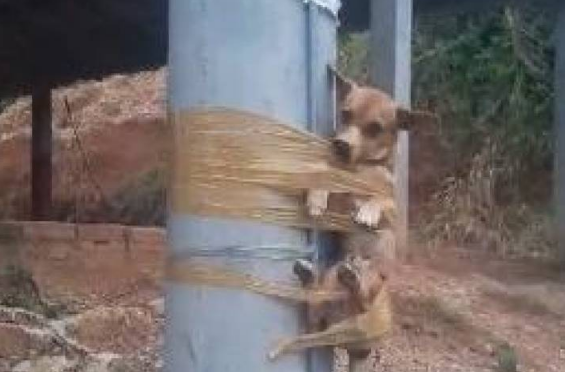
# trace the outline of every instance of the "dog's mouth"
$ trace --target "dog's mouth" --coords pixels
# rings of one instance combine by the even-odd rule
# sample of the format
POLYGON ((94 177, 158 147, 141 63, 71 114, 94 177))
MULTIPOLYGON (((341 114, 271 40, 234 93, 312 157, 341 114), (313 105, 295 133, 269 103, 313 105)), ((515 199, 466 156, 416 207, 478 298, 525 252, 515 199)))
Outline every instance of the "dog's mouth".
POLYGON ((337 138, 332 140, 332 147, 334 155, 339 162, 347 165, 358 164, 368 164, 366 165, 380 164, 390 156, 390 149, 385 147, 379 149, 368 155, 356 153, 353 146, 345 140, 337 138))

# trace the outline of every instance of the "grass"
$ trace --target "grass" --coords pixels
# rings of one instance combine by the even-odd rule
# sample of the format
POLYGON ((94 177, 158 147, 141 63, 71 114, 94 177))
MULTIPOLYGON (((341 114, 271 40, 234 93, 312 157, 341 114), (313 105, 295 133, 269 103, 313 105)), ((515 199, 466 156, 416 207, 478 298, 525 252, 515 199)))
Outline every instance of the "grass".
POLYGON ((108 217, 111 221, 120 222, 133 225, 153 225, 164 226, 166 218, 166 187, 168 179, 168 175, 167 171, 164 167, 154 169, 145 173, 129 185, 125 187, 112 197, 110 202, 113 209, 108 217))
POLYGON ((517 353, 514 347, 507 343, 503 343, 498 347, 496 351, 497 363, 497 370, 500 372, 517 372, 518 368, 518 362, 517 353))
MULTIPOLYGON (((152 169, 141 175, 123 187, 113 195, 109 195, 106 201, 95 205, 86 210, 81 212, 80 219, 81 222, 96 222, 117 223, 140 226, 164 226, 166 219, 166 187, 168 179, 168 172, 164 167, 152 169)), ((60 219, 68 219, 68 215, 72 215, 72 204, 66 207, 67 214, 59 216, 60 219)))
POLYGON ((7 265, 0 268, 0 305, 10 307, 17 307, 32 311, 43 313, 44 307, 37 287, 30 274, 24 269, 16 265, 7 265))

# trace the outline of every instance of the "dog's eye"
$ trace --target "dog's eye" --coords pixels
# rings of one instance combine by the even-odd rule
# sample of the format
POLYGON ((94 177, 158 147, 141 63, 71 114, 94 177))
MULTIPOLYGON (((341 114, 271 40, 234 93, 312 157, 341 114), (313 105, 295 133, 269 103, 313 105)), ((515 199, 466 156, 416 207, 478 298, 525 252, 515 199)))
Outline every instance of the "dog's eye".
POLYGON ((374 122, 369 125, 363 129, 363 133, 365 136, 370 138, 378 136, 383 130, 382 126, 378 122, 374 122))

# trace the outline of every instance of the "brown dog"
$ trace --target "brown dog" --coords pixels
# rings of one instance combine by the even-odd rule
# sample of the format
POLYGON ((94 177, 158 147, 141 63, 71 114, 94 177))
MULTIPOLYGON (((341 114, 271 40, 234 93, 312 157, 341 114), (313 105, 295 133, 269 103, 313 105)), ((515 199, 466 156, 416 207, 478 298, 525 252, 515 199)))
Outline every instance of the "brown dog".
MULTIPOLYGON (((330 71, 336 76, 341 121, 340 128, 332 140, 335 153, 342 166, 352 172, 358 173, 367 179, 382 179, 383 172, 393 182, 394 155, 399 131, 411 129, 422 121, 430 121, 432 115, 428 113, 408 110, 397 103, 387 94, 375 88, 358 85, 331 68, 330 71)), ((343 254, 378 260, 382 271, 388 274, 388 263, 395 259, 395 250, 394 227, 392 221, 382 221, 382 206, 377 199, 347 194, 331 194, 325 190, 310 190, 307 194, 307 206, 309 214, 315 218, 321 217, 328 208, 343 211, 350 211, 355 222, 367 228, 366 232, 345 233, 340 236, 340 245, 343 254)))
MULTIPOLYGON (((301 336, 280 347, 283 351, 328 344, 327 340, 340 332, 356 334, 360 339, 341 343, 348 351, 351 357, 363 357, 369 354, 374 342, 391 326, 391 312, 385 285, 390 269, 390 262, 395 259, 395 240, 391 221, 381 221, 382 209, 377 199, 345 194, 332 195, 326 190, 310 190, 307 194, 307 206, 309 214, 315 218, 321 217, 329 208, 351 211, 355 222, 368 229, 364 231, 340 234, 342 260, 323 273, 317 272, 309 261, 298 261, 293 268, 305 287, 330 290, 345 289, 349 294, 347 299, 328 303, 309 305, 309 324, 313 333, 301 336), (363 319, 363 328, 370 330, 364 336, 359 328, 359 319, 363 319)), ((393 162, 399 130, 409 130, 422 119, 429 120, 431 115, 427 113, 413 112, 398 105, 389 95, 375 88, 360 86, 331 69, 336 78, 340 101, 341 125, 332 142, 336 156, 344 168, 368 178, 382 179, 383 172, 392 180, 393 162)))
MULTIPOLYGON (((384 172, 392 179, 393 164, 398 134, 399 130, 409 130, 422 120, 429 121, 432 116, 428 113, 417 111, 411 111, 401 106, 385 93, 372 87, 360 86, 339 74, 336 70, 330 69, 336 77, 340 102, 340 129, 336 134, 332 141, 335 153, 343 166, 353 172, 365 175, 369 178, 374 174, 375 178, 384 172)), ((376 229, 381 221, 381 207, 376 199, 347 195, 335 201, 338 209, 347 208, 352 205, 354 209, 353 217, 356 222, 371 229, 376 229)), ((309 190, 307 197, 307 204, 310 215, 314 217, 320 217, 327 210, 331 195, 326 190, 309 190)))

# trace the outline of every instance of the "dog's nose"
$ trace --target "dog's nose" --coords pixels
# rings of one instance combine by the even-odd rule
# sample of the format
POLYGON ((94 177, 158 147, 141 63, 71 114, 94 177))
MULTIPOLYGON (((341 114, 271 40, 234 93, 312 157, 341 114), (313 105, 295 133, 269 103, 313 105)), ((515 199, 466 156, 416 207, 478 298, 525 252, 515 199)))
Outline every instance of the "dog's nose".
POLYGON ((350 159, 351 152, 351 148, 349 143, 343 140, 339 139, 334 139, 332 143, 336 154, 340 159, 347 161, 350 159))

